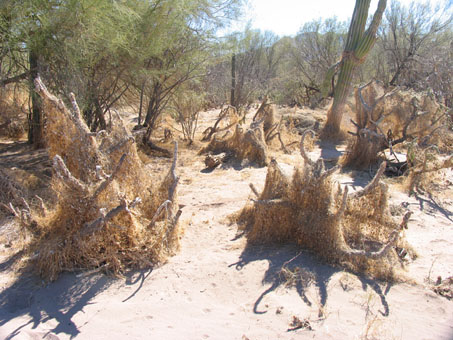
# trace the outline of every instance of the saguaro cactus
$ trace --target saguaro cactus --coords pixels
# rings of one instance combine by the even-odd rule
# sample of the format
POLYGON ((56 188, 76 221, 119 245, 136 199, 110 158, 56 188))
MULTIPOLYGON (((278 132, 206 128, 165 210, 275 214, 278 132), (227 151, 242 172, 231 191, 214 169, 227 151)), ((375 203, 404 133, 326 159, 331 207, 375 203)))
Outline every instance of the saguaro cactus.
MULTIPOLYGON (((331 78, 333 75, 333 70, 339 67, 339 74, 334 93, 334 101, 327 115, 327 121, 323 131, 323 136, 329 138, 337 138, 340 134, 340 127, 343 114, 343 110, 347 97, 351 90, 353 77, 358 66, 364 62, 367 55, 373 46, 376 40, 376 32, 381 21, 383 13, 387 4, 387 0, 379 0, 378 6, 371 23, 366 31, 365 29, 371 0, 356 0, 355 6, 348 34, 346 45, 343 53, 340 62, 332 66, 328 72, 326 77, 331 78)), ((326 79, 325 83, 330 83, 330 79, 326 79)))

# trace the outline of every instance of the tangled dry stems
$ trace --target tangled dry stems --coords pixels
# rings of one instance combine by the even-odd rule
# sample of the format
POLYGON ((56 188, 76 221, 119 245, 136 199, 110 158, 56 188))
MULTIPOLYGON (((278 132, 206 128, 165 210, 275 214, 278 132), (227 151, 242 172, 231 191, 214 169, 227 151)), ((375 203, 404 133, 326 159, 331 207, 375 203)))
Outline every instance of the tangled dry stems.
POLYGON ((416 191, 427 190, 436 179, 435 173, 447 168, 453 168, 453 156, 443 157, 439 157, 436 147, 421 148, 417 143, 411 143, 407 150, 407 159, 409 167, 407 176, 404 182, 404 186, 410 195, 416 192, 416 191))
POLYGON ((199 154, 214 154, 227 153, 237 160, 242 161, 246 160, 259 166, 266 166, 268 163, 268 150, 265 138, 265 134, 263 129, 264 119, 251 124, 249 128, 245 130, 239 126, 238 121, 233 124, 229 124, 226 129, 217 129, 208 145, 200 150, 199 154))
POLYGON ((350 143, 345 156, 342 161, 343 165, 358 168, 366 168, 377 163, 380 157, 380 152, 389 149, 393 154, 393 146, 409 140, 417 139, 420 143, 425 144, 431 141, 435 141, 438 136, 444 134, 447 117, 447 109, 439 104, 432 93, 415 93, 411 91, 404 91, 398 88, 386 93, 383 87, 378 82, 374 81, 355 89, 356 117, 352 122, 356 128, 356 132, 348 132, 356 137, 350 143))
POLYGON ((115 119, 111 131, 102 131, 96 134, 92 134, 82 119, 75 98, 72 97, 72 113, 67 109, 63 102, 49 93, 39 78, 34 82, 38 92, 42 98, 47 121, 45 138, 53 164, 52 186, 57 196, 57 204, 53 207, 43 207, 46 213, 30 212, 32 221, 35 225, 36 233, 29 247, 34 267, 45 280, 55 280, 62 271, 99 269, 112 274, 121 274, 128 268, 139 268, 152 266, 163 261, 178 248, 178 222, 181 212, 178 208, 177 199, 177 187, 179 178, 175 174, 177 155, 177 143, 175 149, 172 167, 161 183, 157 182, 139 159, 134 139, 125 128, 120 118, 115 119))
POLYGON ((261 194, 246 205, 237 218, 238 223, 244 227, 247 234, 248 242, 261 244, 295 242, 303 248, 311 251, 330 263, 343 265, 353 271, 365 273, 376 278, 389 280, 397 278, 395 267, 403 264, 396 249, 403 249, 411 250, 401 235, 406 227, 411 213, 407 212, 400 224, 394 221, 387 208, 387 187, 379 181, 385 168, 384 162, 373 181, 361 191, 349 194, 347 187, 342 188, 332 182, 331 176, 338 168, 325 169, 322 160, 314 162, 305 154, 304 145, 305 132, 301 142, 301 154, 304 161, 303 167, 296 169, 292 177, 285 175, 275 160, 270 161, 264 188, 261 194))

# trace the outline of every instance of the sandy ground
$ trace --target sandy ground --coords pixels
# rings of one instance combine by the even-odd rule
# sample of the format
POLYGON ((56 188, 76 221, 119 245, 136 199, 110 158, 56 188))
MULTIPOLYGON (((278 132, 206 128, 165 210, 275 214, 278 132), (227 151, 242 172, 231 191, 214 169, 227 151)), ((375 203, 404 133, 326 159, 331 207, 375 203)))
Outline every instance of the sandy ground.
MULTIPOLYGON (((438 275, 445 279, 453 274, 453 188, 446 186, 438 196, 409 197, 393 184, 391 191, 391 202, 397 206, 403 204, 414 212, 405 235, 420 256, 407 266, 408 284, 387 284, 349 273, 339 268, 323 264, 311 255, 292 246, 247 247, 246 240, 238 234, 236 225, 229 223, 228 216, 242 208, 252 194, 247 183, 253 182, 260 191, 264 184, 266 168, 227 167, 204 172, 203 158, 191 150, 180 158, 177 172, 180 176, 179 200, 184 206, 181 218, 185 231, 181 238, 181 250, 161 267, 139 272, 128 273, 124 278, 115 279, 99 274, 72 273, 62 275, 56 282, 45 285, 34 277, 23 275, 14 281, 8 249, 1 245, 0 282, 0 339, 251 339, 453 339, 453 302, 434 293, 431 288, 438 275), (301 278, 291 286, 282 279, 281 267, 292 258, 291 265, 300 267, 301 278), (300 320, 299 329, 295 329, 294 319, 300 320)), ((365 185, 370 179, 367 173, 356 173, 353 178, 348 174, 338 174, 336 178, 341 184, 356 187, 365 185)), ((302 159, 295 150, 292 155, 277 154, 276 158, 288 172, 302 159)), ((327 158, 340 154, 334 147, 315 148, 310 154, 313 158, 320 154, 327 158)), ((168 160, 155 160, 154 169, 167 168, 168 160)), ((441 180, 453 182, 451 171, 441 180)), ((211 121, 205 117, 206 125, 211 121)))

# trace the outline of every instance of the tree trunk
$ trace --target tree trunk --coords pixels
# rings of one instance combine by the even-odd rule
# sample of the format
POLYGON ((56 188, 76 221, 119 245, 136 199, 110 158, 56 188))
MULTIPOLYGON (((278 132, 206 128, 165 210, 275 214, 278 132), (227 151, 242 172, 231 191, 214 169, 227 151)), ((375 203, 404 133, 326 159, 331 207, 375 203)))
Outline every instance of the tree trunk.
MULTIPOLYGON (((354 74, 358 67, 364 62, 367 55, 373 46, 376 40, 376 33, 377 29, 380 24, 387 0, 379 0, 378 7, 367 30, 365 31, 366 22, 368 17, 368 12, 371 0, 356 0, 356 2, 348 34, 346 45, 340 63, 340 72, 334 92, 334 101, 327 115, 327 121, 322 133, 322 138, 337 140, 342 138, 341 125, 345 104, 352 87, 352 82, 354 74)), ((332 77, 334 72, 328 72, 327 77, 332 77)), ((327 85, 331 78, 324 81, 327 85)))
POLYGON ((233 54, 232 59, 231 71, 232 83, 230 101, 230 105, 236 107, 235 102, 235 96, 236 80, 235 67, 236 62, 236 58, 235 54, 233 54))
POLYGON ((145 80, 142 84, 140 94, 140 102, 139 106, 138 121, 137 125, 139 126, 141 125, 142 115, 143 101, 145 86, 145 80))
POLYGON ((30 72, 29 83, 31 98, 31 107, 29 115, 28 123, 29 127, 28 134, 28 142, 38 149, 44 147, 43 132, 43 119, 42 104, 41 99, 38 93, 36 93, 34 85, 34 79, 38 77, 38 56, 32 48, 29 52, 29 62, 30 72))
POLYGON ((343 60, 341 68, 334 94, 334 100, 332 106, 328 112, 327 117, 327 121, 325 126, 323 130, 323 134, 327 136, 338 137, 341 132, 341 123, 343 115, 343 112, 348 95, 351 91, 354 74, 357 67, 352 60, 343 60))

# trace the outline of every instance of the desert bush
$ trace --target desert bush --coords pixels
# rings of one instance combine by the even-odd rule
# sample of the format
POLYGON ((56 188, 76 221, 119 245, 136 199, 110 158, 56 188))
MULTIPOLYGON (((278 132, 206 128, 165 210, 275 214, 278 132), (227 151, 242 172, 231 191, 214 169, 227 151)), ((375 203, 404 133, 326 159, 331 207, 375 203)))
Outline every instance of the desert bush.
POLYGON ((264 137, 263 124, 253 124, 252 122, 251 127, 245 130, 237 124, 233 127, 234 129, 232 133, 229 131, 222 137, 218 137, 215 134, 208 145, 200 150, 199 154, 214 154, 227 153, 233 158, 240 161, 248 160, 249 162, 257 164, 259 166, 266 166, 268 163, 268 150, 264 137))
POLYGON ((237 221, 245 230, 248 242, 252 244, 282 243, 295 242, 301 247, 311 251, 330 263, 342 265, 356 272, 362 272, 380 279, 397 279, 395 268, 403 262, 399 257, 398 248, 410 249, 400 232, 406 228, 410 213, 406 213, 401 224, 394 221, 387 209, 387 186, 379 181, 385 167, 384 162, 375 177, 363 190, 350 194, 347 187, 343 188, 333 183, 331 177, 338 167, 325 170, 321 159, 313 163, 304 152, 304 134, 301 144, 301 154, 304 160, 304 167, 296 169, 291 177, 285 174, 274 159, 270 162, 264 188, 258 196, 245 206, 237 217, 237 221))
POLYGON ((16 91, 8 87, 4 88, 0 88, 0 135, 13 139, 17 139, 23 136, 25 132, 26 120, 27 99, 23 95, 20 90, 16 91))
POLYGON ((393 147, 406 141, 417 139, 419 143, 426 145, 433 141, 439 133, 446 129, 447 111, 445 107, 437 103, 433 93, 429 91, 418 93, 411 91, 406 91, 396 88, 386 93, 384 87, 379 83, 374 81, 359 87, 355 91, 356 120, 351 120, 356 128, 356 132, 349 132, 355 137, 349 145, 346 155, 342 161, 344 165, 359 168, 366 168, 378 161, 381 152, 388 149, 393 153, 393 147))
POLYGON ((446 157, 442 157, 439 155, 438 148, 433 146, 426 147, 422 147, 415 141, 408 144, 407 153, 408 174, 404 181, 404 186, 410 194, 411 194, 425 190, 429 190, 433 183, 437 179, 435 175, 437 173, 441 170, 447 168, 453 168, 453 156, 446 157))
POLYGON ((177 190, 178 178, 175 174, 177 147, 175 151, 173 164, 168 174, 161 183, 157 182, 139 159, 133 137, 128 133, 119 117, 115 120, 111 130, 93 134, 82 120, 79 108, 72 95, 73 112, 69 111, 62 101, 50 94, 38 78, 36 88, 43 101, 43 107, 48 118, 45 137, 53 163, 52 186, 58 199, 54 207, 43 207, 43 211, 38 213, 28 209, 30 220, 35 226, 35 237, 27 249, 34 255, 32 260, 35 268, 44 279, 53 280, 63 271, 95 269, 114 274, 120 274, 127 268, 139 268, 153 265, 163 261, 178 248, 178 220, 181 213, 177 204, 177 190))
POLYGON ((199 114, 202 109, 204 104, 204 100, 202 96, 198 95, 194 92, 190 91, 185 91, 184 93, 180 93, 173 99, 172 106, 172 116, 175 121, 179 124, 183 133, 184 139, 188 141, 190 145, 193 143, 198 125, 198 120, 199 114))

